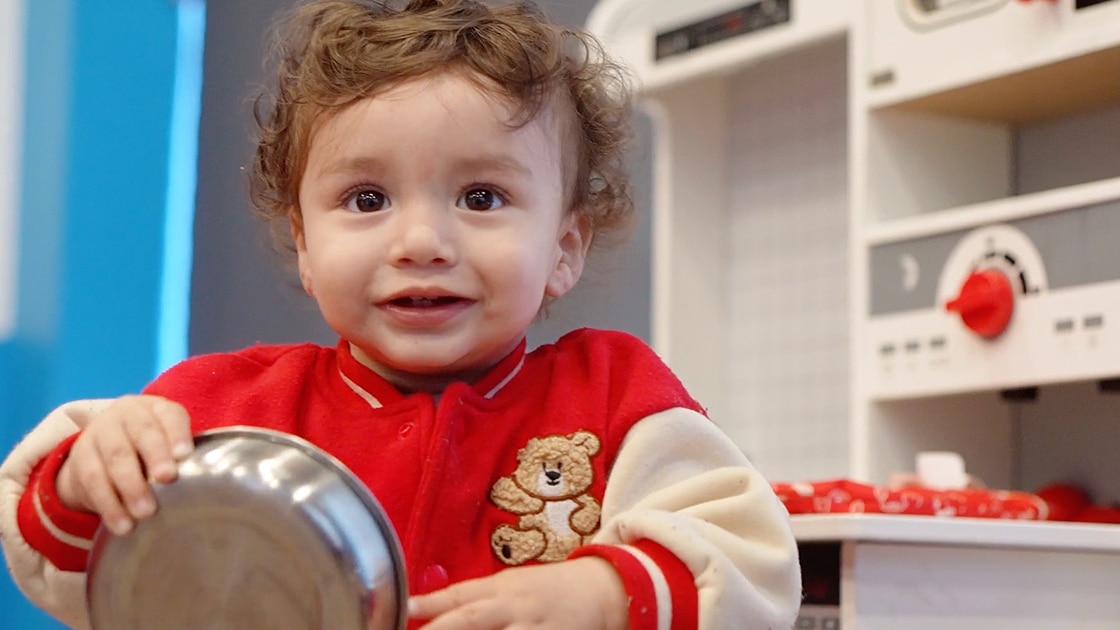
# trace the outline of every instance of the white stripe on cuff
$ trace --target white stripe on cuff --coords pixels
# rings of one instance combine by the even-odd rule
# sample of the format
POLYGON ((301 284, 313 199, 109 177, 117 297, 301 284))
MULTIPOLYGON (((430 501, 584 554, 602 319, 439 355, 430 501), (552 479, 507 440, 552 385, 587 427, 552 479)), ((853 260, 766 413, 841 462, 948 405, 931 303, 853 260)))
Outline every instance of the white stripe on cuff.
POLYGON ((657 604, 657 630, 670 630, 672 617, 672 601, 671 592, 666 578, 658 565, 646 554, 636 547, 628 545, 620 546, 635 557, 644 567, 652 580, 657 604))
POLYGON ((32 497, 34 507, 41 523, 48 532, 57 540, 70 546, 78 548, 87 551, 92 550, 92 540, 87 539, 72 535, 58 528, 50 519, 43 509, 40 498, 36 491, 32 497))

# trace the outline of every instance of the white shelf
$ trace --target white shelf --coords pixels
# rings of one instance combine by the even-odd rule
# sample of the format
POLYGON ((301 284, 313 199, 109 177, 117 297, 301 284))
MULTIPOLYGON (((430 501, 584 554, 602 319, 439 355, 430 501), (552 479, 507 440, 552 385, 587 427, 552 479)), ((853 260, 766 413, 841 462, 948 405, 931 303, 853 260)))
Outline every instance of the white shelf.
POLYGON ((1009 548, 1120 553, 1120 526, 1091 524, 968 518, 944 518, 921 516, 865 514, 822 514, 818 515, 795 515, 791 517, 796 538, 801 542, 856 541, 998 548, 1009 548))
POLYGON ((1112 47, 1058 62, 941 90, 927 90, 920 92, 887 94, 871 99, 872 109, 912 111, 967 119, 1022 124, 1054 119, 1096 109, 1120 104, 1120 47, 1112 47), (1038 94, 1047 94, 1047 98, 1039 98, 1038 94))
POLYGON ((864 242, 869 246, 902 241, 930 235, 974 228, 985 225, 1051 213, 1064 210, 1120 200, 1120 176, 1110 179, 1053 189, 1045 191, 1001 199, 886 221, 865 226, 863 230, 864 242))

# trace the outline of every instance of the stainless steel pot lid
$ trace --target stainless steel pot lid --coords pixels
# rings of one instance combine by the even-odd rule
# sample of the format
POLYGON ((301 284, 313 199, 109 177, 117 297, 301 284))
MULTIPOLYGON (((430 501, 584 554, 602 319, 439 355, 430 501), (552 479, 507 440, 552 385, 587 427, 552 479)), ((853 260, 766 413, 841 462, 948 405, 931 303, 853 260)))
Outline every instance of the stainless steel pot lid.
POLYGON ((159 508, 154 516, 140 522, 129 536, 116 537, 103 527, 95 536, 88 566, 87 597, 93 629, 104 630, 173 629, 384 630, 405 628, 407 588, 401 547, 386 516, 368 489, 337 460, 306 441, 288 434, 252 427, 234 427, 198 434, 194 452, 180 463, 177 481, 152 486, 159 508))

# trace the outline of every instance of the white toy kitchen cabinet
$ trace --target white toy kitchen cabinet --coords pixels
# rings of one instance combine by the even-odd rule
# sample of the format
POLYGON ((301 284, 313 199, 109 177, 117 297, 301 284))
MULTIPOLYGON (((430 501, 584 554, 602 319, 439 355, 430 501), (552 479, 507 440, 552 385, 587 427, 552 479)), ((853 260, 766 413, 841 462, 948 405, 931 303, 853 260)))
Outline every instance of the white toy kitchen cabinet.
MULTIPOLYGON (((1031 491, 1057 480, 1077 483, 1103 504, 1120 499, 1120 245, 1120 0, 603 0, 588 23, 633 69, 642 87, 643 107, 654 122, 653 344, 722 426, 771 480, 789 481, 844 477, 880 485, 894 472, 912 471, 918 452, 960 452, 971 473, 993 487, 1031 491)), ((804 628, 1116 628, 1120 617, 1120 526, 859 515, 794 517, 799 538, 817 561, 813 569, 840 587, 805 610, 804 628)))

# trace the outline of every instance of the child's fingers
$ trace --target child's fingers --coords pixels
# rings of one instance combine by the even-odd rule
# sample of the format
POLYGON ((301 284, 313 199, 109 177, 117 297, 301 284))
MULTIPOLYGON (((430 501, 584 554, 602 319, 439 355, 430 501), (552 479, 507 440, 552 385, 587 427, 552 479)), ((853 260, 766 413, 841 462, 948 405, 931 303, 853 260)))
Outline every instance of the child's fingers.
POLYGON ((148 478, 156 482, 166 483, 172 481, 177 475, 177 468, 175 460, 172 455, 171 447, 162 428, 154 418, 136 419, 125 426, 129 439, 135 448, 136 454, 143 466, 142 472, 146 471, 148 478))
MULTIPOLYGON (((423 627, 427 630, 466 630, 514 627, 518 619, 512 606, 504 605, 484 588, 475 588, 474 584, 464 582, 430 594, 408 599, 408 617, 414 620, 431 620, 423 627)), ((541 627, 549 627, 544 624, 537 624, 541 627)))
POLYGON ((175 445, 168 431, 182 433, 184 429, 173 427, 177 424, 186 423, 188 426, 185 430, 189 440, 189 421, 185 420, 185 412, 179 406, 162 399, 140 398, 122 419, 122 423, 126 437, 131 443, 149 478, 153 481, 164 483, 174 480, 177 476, 177 466, 174 454, 175 445))
POLYGON ((171 448, 171 454, 176 459, 181 459, 190 453, 194 447, 189 414, 181 404, 167 399, 156 399, 152 406, 152 411, 156 416, 171 448))
MULTIPOLYGON (((143 473, 136 444, 124 427, 131 421, 127 420, 125 422, 108 424, 102 428, 95 443, 99 458, 111 485, 128 511, 129 515, 136 519, 144 518, 154 513, 155 505, 148 482, 143 473)), ((104 511, 98 510, 104 518, 104 511)))
POLYGON ((419 596, 410 596, 407 602, 407 607, 408 617, 412 619, 432 619, 441 614, 453 608, 457 604, 443 591, 438 591, 431 594, 419 596))
POLYGON ((417 619, 431 619, 455 609, 463 607, 489 595, 484 586, 485 582, 478 580, 468 580, 428 594, 410 597, 408 601, 408 613, 410 618, 417 619))
POLYGON ((177 476, 176 456, 181 457, 192 449, 189 417, 181 405, 154 396, 126 396, 117 400, 86 428, 76 443, 59 476, 59 495, 67 505, 91 510, 99 514, 109 529, 118 535, 130 531, 136 520, 151 516, 157 508, 146 473, 155 481, 170 482, 177 476))
POLYGON ((131 530, 133 522, 127 511, 122 504, 120 499, 99 456, 83 457, 75 457, 76 451, 67 464, 74 467, 73 474, 79 481, 84 502, 90 510, 99 514, 103 522, 114 534, 123 535, 131 530))

